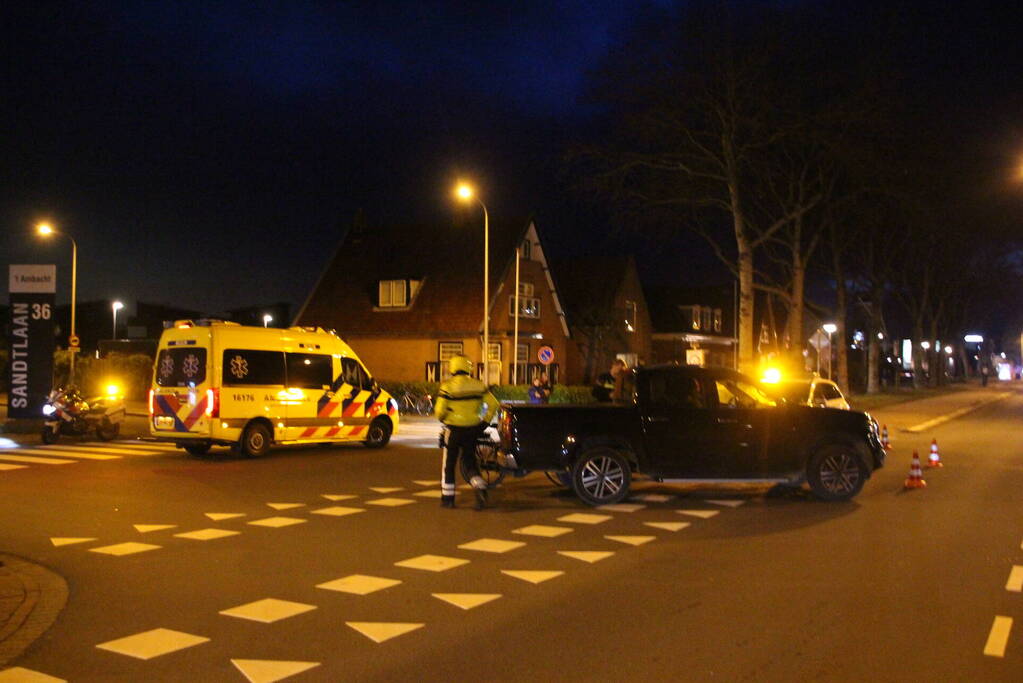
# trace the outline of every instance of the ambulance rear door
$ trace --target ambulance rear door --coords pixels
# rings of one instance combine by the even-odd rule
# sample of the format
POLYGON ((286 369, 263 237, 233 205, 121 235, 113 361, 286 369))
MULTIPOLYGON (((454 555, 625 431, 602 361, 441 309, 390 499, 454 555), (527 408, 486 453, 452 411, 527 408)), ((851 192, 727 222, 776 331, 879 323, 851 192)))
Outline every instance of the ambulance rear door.
POLYGON ((185 333, 178 333, 176 338, 167 340, 166 345, 160 350, 156 359, 152 403, 152 433, 162 436, 206 437, 210 435, 210 418, 213 408, 212 374, 209 369, 211 359, 207 348, 200 344, 200 336, 208 339, 208 335, 199 333, 190 336, 185 333))

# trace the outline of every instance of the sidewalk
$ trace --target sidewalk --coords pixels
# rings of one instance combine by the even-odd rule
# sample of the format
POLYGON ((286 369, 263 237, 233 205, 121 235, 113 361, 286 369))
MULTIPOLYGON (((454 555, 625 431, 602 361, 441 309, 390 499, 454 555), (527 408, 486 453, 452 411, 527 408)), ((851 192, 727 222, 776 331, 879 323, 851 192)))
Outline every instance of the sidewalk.
POLYGON ((67 602, 68 590, 66 581, 59 575, 39 565, 34 564, 16 556, 0 553, 0 670, 19 655, 51 626, 67 602))

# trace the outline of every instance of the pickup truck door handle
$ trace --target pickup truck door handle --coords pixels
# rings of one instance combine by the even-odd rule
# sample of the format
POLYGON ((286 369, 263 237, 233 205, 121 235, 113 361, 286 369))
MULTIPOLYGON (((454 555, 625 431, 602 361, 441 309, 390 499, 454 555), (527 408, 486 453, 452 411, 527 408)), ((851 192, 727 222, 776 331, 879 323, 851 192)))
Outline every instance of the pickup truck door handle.
POLYGON ((719 417, 715 419, 718 424, 737 424, 738 420, 734 418, 729 418, 719 417))
POLYGON ((671 418, 665 417, 646 416, 646 421, 651 423, 656 422, 669 422, 671 418))

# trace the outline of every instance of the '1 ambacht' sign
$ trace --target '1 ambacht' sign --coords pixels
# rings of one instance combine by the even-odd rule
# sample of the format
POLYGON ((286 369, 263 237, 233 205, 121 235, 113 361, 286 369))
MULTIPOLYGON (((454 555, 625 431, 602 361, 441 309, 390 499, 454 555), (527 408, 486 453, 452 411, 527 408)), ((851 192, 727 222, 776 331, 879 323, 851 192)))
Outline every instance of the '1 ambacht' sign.
POLYGON ((10 265, 9 281, 10 307, 8 381, 8 418, 42 418, 42 407, 49 392, 53 374, 54 330, 53 308, 56 285, 56 265, 10 265))

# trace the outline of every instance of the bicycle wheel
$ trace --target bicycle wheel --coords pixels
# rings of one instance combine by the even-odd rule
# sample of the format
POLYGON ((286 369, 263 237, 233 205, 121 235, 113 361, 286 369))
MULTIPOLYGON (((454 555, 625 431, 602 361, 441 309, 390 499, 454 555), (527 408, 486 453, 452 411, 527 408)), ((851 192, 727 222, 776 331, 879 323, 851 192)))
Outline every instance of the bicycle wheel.
POLYGON ((434 410, 433 402, 429 396, 421 396, 417 402, 417 413, 424 416, 429 416, 433 414, 434 410))
MULTIPOLYGON (((477 442, 474 454, 477 467, 481 476, 490 489, 500 484, 505 475, 505 471, 499 466, 497 444, 487 440, 482 440, 477 442)), ((471 477, 468 473, 464 459, 460 459, 459 466, 463 480, 471 484, 471 477)))

